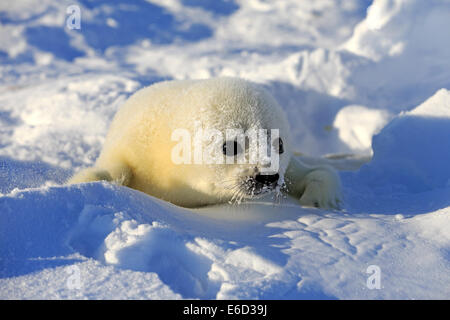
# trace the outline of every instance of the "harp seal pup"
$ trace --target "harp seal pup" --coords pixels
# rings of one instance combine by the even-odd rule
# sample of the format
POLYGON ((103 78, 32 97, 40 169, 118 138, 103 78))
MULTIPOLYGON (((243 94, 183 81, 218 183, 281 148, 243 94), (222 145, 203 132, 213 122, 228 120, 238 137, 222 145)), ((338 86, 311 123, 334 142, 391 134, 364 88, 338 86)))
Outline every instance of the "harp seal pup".
MULTIPOLYGON (((280 193, 285 192, 299 200, 300 204, 304 206, 327 208, 337 208, 341 200, 341 184, 337 172, 327 165, 307 166, 293 156, 289 125, 283 110, 269 93, 256 84, 237 78, 215 78, 204 80, 188 80, 160 82, 139 90, 129 98, 116 114, 111 124, 102 150, 94 167, 83 169, 68 180, 69 184, 105 180, 133 188, 183 207, 199 207, 207 205, 251 199, 270 192, 280 193), (248 163, 176 163, 173 159, 174 150, 179 142, 174 141, 173 133, 178 129, 194 132, 200 128, 212 128, 226 136, 225 131, 231 128, 237 128, 244 131, 262 129, 279 129, 279 139, 273 143, 278 156, 277 171, 262 174, 268 162, 248 163)), ((231 142, 219 142, 218 152, 224 157, 236 157, 241 153, 249 157, 249 146, 238 144, 237 137, 231 142)), ((195 140, 205 149, 216 142, 206 139, 195 140)), ((195 138, 190 141, 193 148, 195 138)))

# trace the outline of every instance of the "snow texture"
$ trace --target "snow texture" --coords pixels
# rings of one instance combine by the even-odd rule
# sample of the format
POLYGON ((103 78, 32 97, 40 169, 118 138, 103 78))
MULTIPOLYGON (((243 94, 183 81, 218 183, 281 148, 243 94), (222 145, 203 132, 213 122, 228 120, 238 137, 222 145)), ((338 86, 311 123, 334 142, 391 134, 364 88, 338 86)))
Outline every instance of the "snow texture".
POLYGON ((446 0, 245 1, 150 0, 146 1, 39 1, 0 1, 0 299, 450 299, 450 45, 447 40, 450 27, 450 1, 446 0), (161 80, 210 78, 217 76, 235 76, 258 82, 273 94, 289 117, 295 149, 303 161, 328 163, 341 171, 345 201, 341 211, 302 208, 295 199, 288 198, 277 204, 271 197, 239 205, 221 205, 192 210, 181 208, 131 189, 102 182, 65 186, 64 181, 78 169, 92 165, 100 152, 109 125, 116 111, 135 90, 161 80), (81 29, 67 28, 68 6, 78 4, 81 14, 81 29))

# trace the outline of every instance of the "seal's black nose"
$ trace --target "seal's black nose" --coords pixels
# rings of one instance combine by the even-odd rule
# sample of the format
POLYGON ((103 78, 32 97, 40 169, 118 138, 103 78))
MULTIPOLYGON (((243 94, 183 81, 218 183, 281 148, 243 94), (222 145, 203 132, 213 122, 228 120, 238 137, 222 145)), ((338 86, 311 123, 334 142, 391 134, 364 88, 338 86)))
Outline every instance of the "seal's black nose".
POLYGON ((267 185, 273 184, 277 182, 279 178, 279 174, 277 172, 276 174, 270 175, 266 175, 258 174, 255 176, 255 180, 260 183, 267 185))

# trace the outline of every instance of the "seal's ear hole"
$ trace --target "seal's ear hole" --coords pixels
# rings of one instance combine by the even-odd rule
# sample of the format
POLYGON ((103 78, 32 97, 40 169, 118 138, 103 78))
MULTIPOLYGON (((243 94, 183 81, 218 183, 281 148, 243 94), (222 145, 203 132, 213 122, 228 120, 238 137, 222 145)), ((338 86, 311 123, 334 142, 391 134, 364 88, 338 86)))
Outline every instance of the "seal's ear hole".
POLYGON ((273 141, 273 146, 275 151, 280 154, 284 153, 284 149, 283 142, 281 138, 278 138, 273 141))
POLYGON ((243 150, 239 143, 235 140, 233 141, 226 141, 223 145, 223 154, 227 156, 233 156, 238 154, 242 152, 243 150))

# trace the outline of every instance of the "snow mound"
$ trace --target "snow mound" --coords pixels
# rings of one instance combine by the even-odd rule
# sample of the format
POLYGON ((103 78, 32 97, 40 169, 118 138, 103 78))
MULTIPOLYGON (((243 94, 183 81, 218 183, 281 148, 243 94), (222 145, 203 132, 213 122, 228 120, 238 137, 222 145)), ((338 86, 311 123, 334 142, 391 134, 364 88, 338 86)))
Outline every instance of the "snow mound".
MULTIPOLYGON (((105 291, 98 291, 98 281, 92 281, 95 275, 81 276, 82 290, 75 294, 66 281, 70 276, 71 268, 75 265, 83 275, 87 269, 101 277, 113 273, 116 289, 126 286, 127 280, 145 272, 146 280, 154 287, 159 288, 161 294, 143 289, 145 282, 140 281, 134 285, 128 298, 176 298, 181 296, 185 298, 232 298, 249 297, 246 288, 250 286, 254 295, 283 296, 290 286, 289 277, 283 276, 285 272, 278 262, 266 256, 265 249, 261 252, 252 245, 254 239, 264 240, 265 231, 258 212, 250 210, 247 216, 248 221, 234 224, 233 220, 217 220, 211 212, 199 214, 186 209, 182 209, 134 190, 105 183, 91 183, 78 186, 58 187, 49 187, 25 191, 16 190, 0 199, 0 258, 0 296, 10 298, 18 294, 15 289, 16 281, 8 282, 10 278, 21 278, 27 281, 28 290, 24 296, 57 298, 88 297, 97 290, 97 298, 106 298, 112 294, 105 291), (59 292, 54 287, 44 295, 38 280, 29 276, 34 273, 36 277, 51 277, 51 286, 60 286, 59 292), (245 239, 245 234, 257 227, 249 243, 245 239), (54 275, 48 274, 47 268, 56 268, 54 275), (105 266, 115 266, 117 271, 112 273, 112 268, 105 266), (132 270, 135 275, 129 273, 121 270, 132 270), (272 285, 281 291, 276 292, 272 285)), ((281 215, 289 217, 293 213, 281 215)))
POLYGON ((412 192, 421 192, 437 188, 450 187, 450 91, 442 89, 433 96, 412 111, 403 113, 395 118, 377 135, 373 139, 374 156, 372 161, 361 169, 360 178, 376 189, 380 189, 386 192, 393 190, 412 192))
POLYGON ((341 48, 369 60, 361 62, 357 67, 347 64, 351 74, 349 79, 361 104, 379 108, 387 108, 397 111, 409 110, 433 94, 438 88, 448 88, 450 76, 450 45, 447 40, 450 26, 450 0, 433 0, 429 1, 413 0, 374 0, 372 4, 368 9, 366 18, 355 27, 353 35, 341 48))
POLYGON ((426 2, 419 0, 374 0, 372 5, 367 9, 367 17, 355 27, 353 35, 344 46, 349 51, 377 61, 385 57, 401 55, 405 53, 419 57, 432 54, 435 59, 439 58, 443 59, 450 55, 450 46, 442 43, 448 36, 448 29, 450 10, 450 0, 431 0, 426 2))
POLYGON ((349 146, 354 152, 365 153, 371 153, 371 144, 373 135, 379 132, 385 125, 391 117, 388 111, 384 110, 370 109, 363 106, 351 105, 341 109, 336 116, 333 125, 339 132, 339 138, 349 146))

